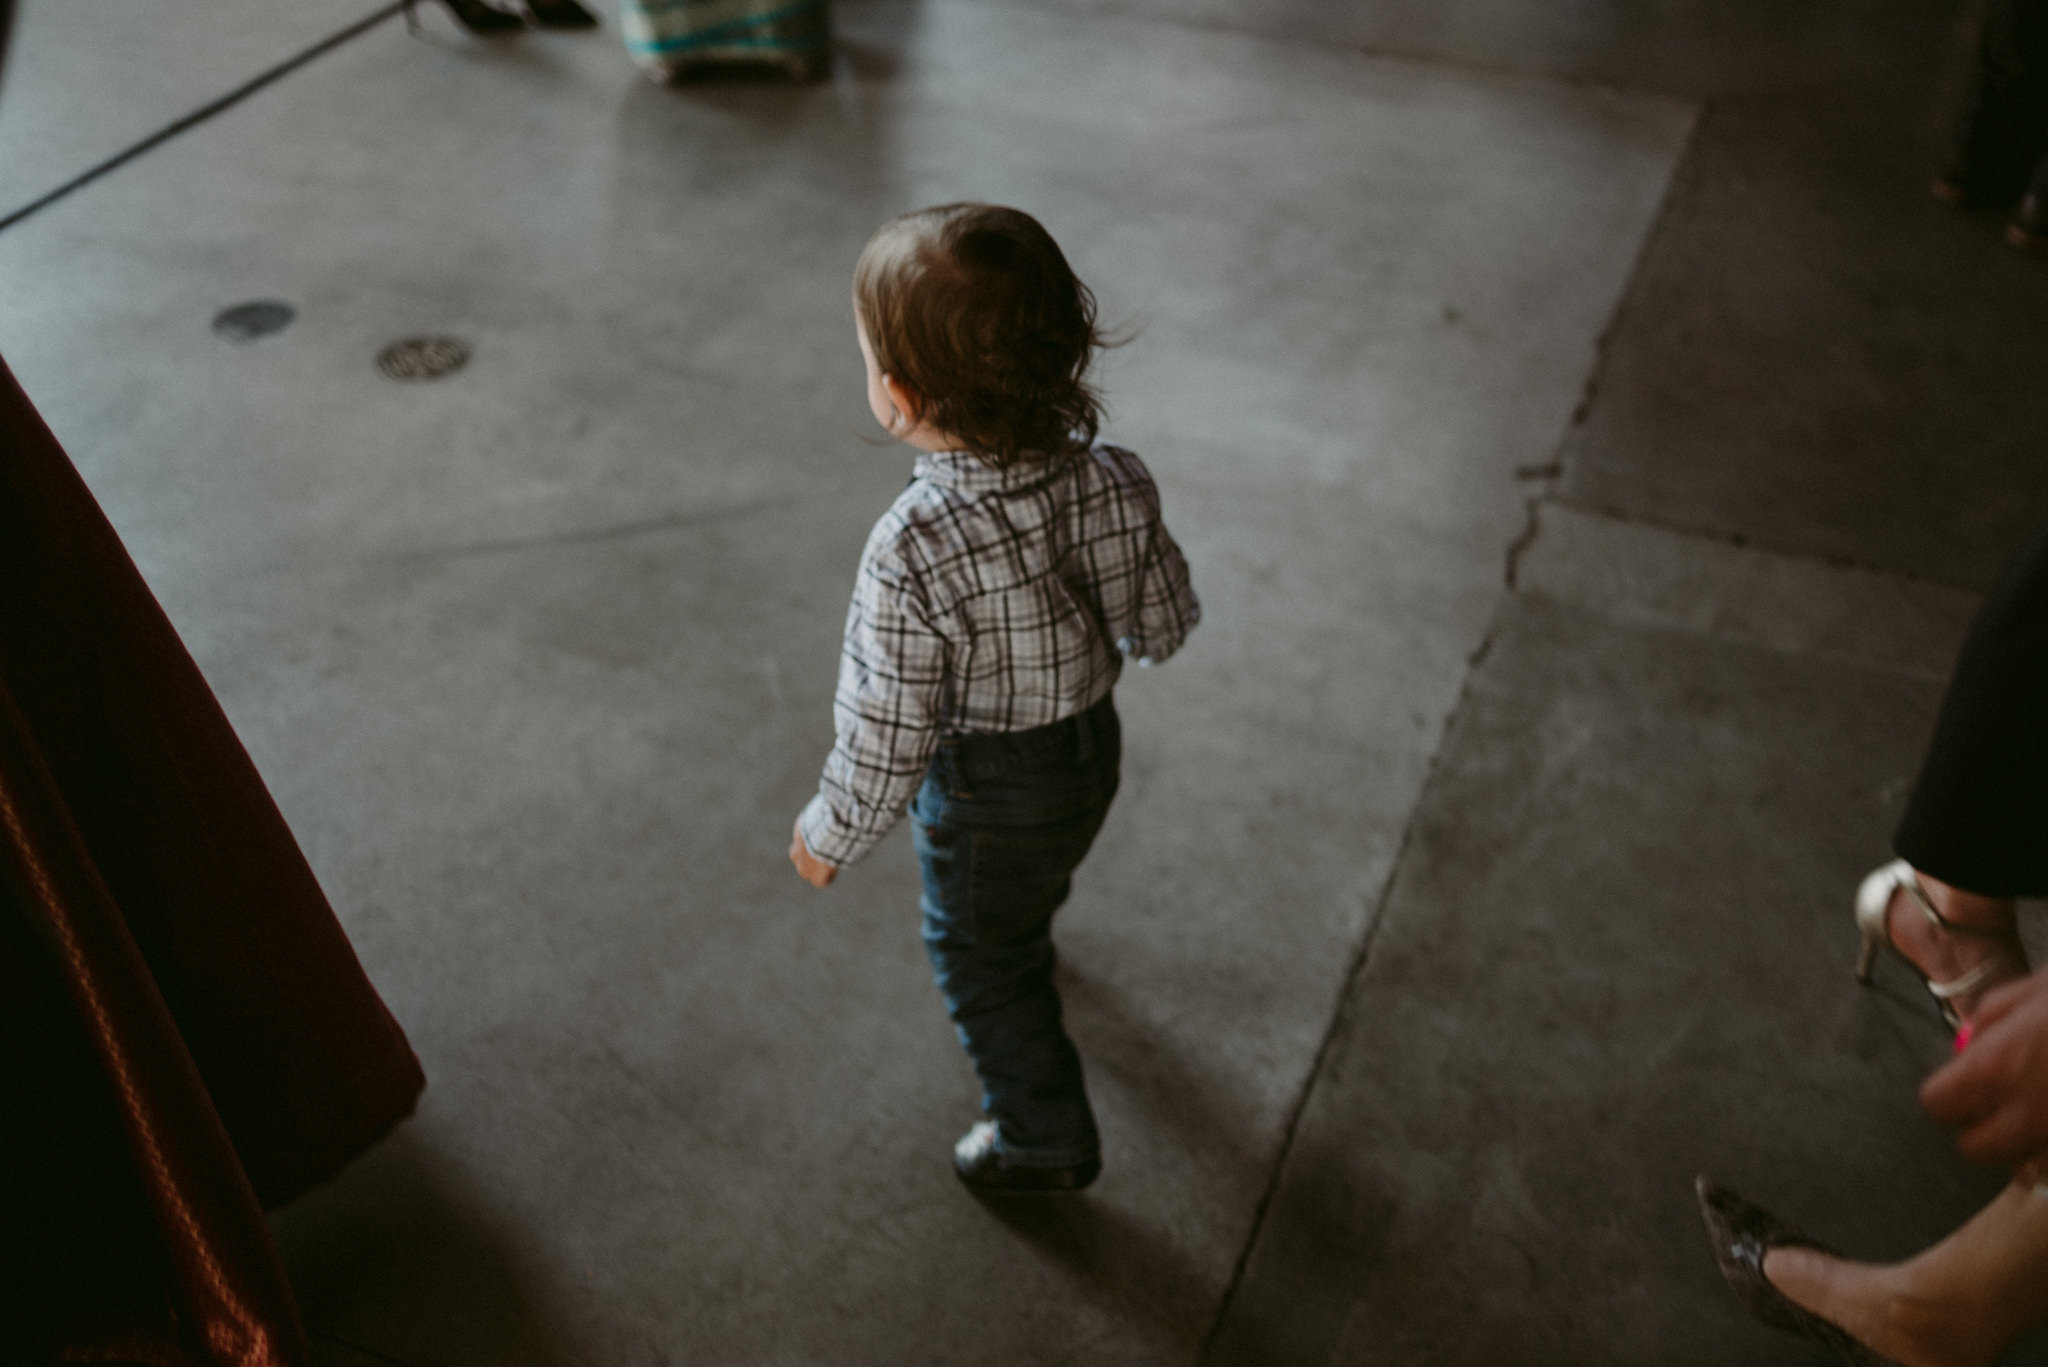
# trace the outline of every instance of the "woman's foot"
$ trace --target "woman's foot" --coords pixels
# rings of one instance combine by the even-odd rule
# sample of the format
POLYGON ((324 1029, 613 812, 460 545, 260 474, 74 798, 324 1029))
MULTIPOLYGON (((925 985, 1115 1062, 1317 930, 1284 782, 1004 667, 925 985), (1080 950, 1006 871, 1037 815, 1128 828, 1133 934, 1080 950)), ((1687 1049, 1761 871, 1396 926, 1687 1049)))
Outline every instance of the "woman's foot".
POLYGON ((1767 1250, 1762 1260, 1762 1273, 1777 1292, 1811 1314, 1820 1316, 1904 1367, 1990 1367, 2018 1337, 2048 1320, 2048 1195, 2026 1182, 2010 1182, 1992 1202, 1944 1239, 1905 1262, 1885 1266, 1854 1262, 1815 1248, 1782 1243, 1767 1250))
POLYGON ((1981 981, 1947 999, 1963 1022, 1971 1019, 1985 992, 2027 974, 2024 948, 2018 937, 2012 900, 1985 897, 1949 886, 1923 873, 1915 873, 1919 887, 1946 925, 1933 921, 1908 888, 1902 886, 1893 892, 1885 912, 1885 928, 1892 947, 1934 985, 1969 981, 1970 974, 1982 972, 1981 981))
POLYGON ((1874 1352, 1905 1367, 1990 1367, 2004 1345, 1996 1339, 1986 1342, 1986 1331, 1997 1333, 1973 1307, 1931 1300, 1915 1284, 1915 1263, 1882 1265, 1848 1261, 1808 1247, 1783 1246, 1770 1249, 1763 1261, 1764 1276, 1789 1300, 1845 1331, 1874 1352))
POLYGON ((1730 1288, 1761 1321, 1825 1345, 1843 1363, 1905 1367, 1990 1367, 2020 1335, 2048 1321, 2048 1194, 2025 1182, 2011 1182, 1991 1203, 1944 1239, 1905 1262, 1885 1266, 1851 1261, 1782 1226, 1771 1214, 1702 1176, 1695 1184, 1715 1258, 1730 1288))

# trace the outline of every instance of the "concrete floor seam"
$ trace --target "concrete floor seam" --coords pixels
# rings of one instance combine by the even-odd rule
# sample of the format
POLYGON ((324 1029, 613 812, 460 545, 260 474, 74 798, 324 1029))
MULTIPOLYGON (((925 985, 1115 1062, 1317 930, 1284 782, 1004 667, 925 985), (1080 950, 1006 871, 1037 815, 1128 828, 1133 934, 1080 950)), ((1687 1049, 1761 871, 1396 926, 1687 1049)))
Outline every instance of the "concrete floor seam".
MULTIPOLYGON (((1467 657, 1467 669, 1455 703, 1446 715, 1415 802, 1411 807, 1399 845, 1353 954, 1339 980, 1335 999, 1316 1051, 1294 1101, 1247 1234, 1198 1355, 1197 1367, 1208 1364, 1227 1322, 1233 1300, 1247 1270, 1277 1192, 1297 1134, 1343 1020, 1346 1004, 1370 957, 1371 948, 1415 830, 1417 815, 1441 759, 1444 744, 1465 704, 1472 678, 1490 653, 1501 622, 1499 603, 1484 635, 1467 657)), ((1526 499, 1526 522, 1505 550, 1503 603, 1514 592, 1517 563, 1541 534, 1540 510, 1550 496, 1547 492, 1526 499)))
POLYGON ((1541 534, 1540 508, 1547 504, 1580 509, 1618 521, 1648 526, 1680 535, 1697 536, 1741 548, 1751 547, 1833 568, 1881 574, 1907 582, 1945 588, 1968 588, 1947 580, 1905 574, 1891 567, 1852 556, 1820 555, 1795 547, 1756 539, 1730 528, 1677 523, 1618 505, 1575 498, 1563 491, 1573 472, 1580 439, 1599 407, 1617 336, 1637 303, 1652 259, 1664 235, 1676 230, 1675 200, 1701 155, 1701 141, 1715 110, 1713 100, 1701 100, 1696 105, 1684 149, 1668 177, 1655 218, 1637 249, 1622 296, 1595 344, 1595 358, 1579 401, 1551 462, 1539 469, 1548 487, 1529 502, 1529 522, 1509 548, 1504 577, 1506 589, 1515 590, 1519 562, 1541 534))
POLYGON ((1274 1200, 1277 1195, 1302 1122, 1343 1025, 1346 1010, 1370 960, 1372 946, 1385 920, 1386 910, 1417 829, 1420 813, 1442 762, 1445 746, 1468 702, 1472 681, 1492 651, 1502 626, 1502 609, 1514 595, 1516 564, 1541 534, 1540 510, 1553 496, 1546 492, 1526 500, 1527 523, 1506 549, 1506 585, 1482 638, 1467 657, 1467 668, 1454 704, 1445 715, 1423 779, 1409 813, 1397 848, 1356 946, 1340 979, 1321 1039, 1292 1106, 1249 1229, 1196 1360, 1198 1367, 1207 1367, 1228 1321, 1230 1309, 1256 1250, 1274 1200))
MULTIPOLYGON (((395 0, 292 56, 12 210, 0 215, 1 233, 195 127, 219 115, 325 53, 365 33, 405 10, 410 0, 395 0)), ((1506 64, 1438 54, 1412 52, 1385 45, 1344 43, 1272 34, 1251 26, 1132 12, 1120 18, 1328 52, 1352 51, 1368 59, 1523 82, 1530 81, 1630 99, 1691 101, 1651 87, 1633 87, 1591 78, 1521 68, 1506 64)))
POLYGON ((1505 592, 1511 593, 1517 590, 1520 565, 1523 559, 1542 534, 1541 511, 1552 499, 1552 492, 1546 491, 1531 496, 1525 500, 1526 519, 1522 528, 1506 549, 1503 575, 1505 592))
MULTIPOLYGON (((1443 758, 1447 743, 1470 699, 1471 687, 1502 629, 1504 608, 1516 595, 1519 564, 1543 534, 1542 509, 1555 501, 1566 470, 1574 435, 1592 416, 1613 340, 1632 301, 1656 239, 1670 217, 1673 189, 1697 149, 1697 139, 1705 114, 1705 102, 1694 107, 1680 155, 1674 159, 1649 228, 1638 243, 1623 286, 1596 341, 1593 358, 1565 431, 1560 433, 1546 462, 1516 469, 1515 477, 1541 479, 1543 487, 1524 500, 1525 521, 1503 552, 1503 589, 1482 639, 1470 653, 1457 700, 1448 713, 1371 916, 1343 976, 1322 1038, 1288 1116, 1286 1127, 1248 1232, 1196 1361, 1205 1367, 1215 1352, 1277 1196, 1304 1117, 1338 1037, 1349 1001, 1360 981, 1443 758)), ((1360 49, 1369 57, 1383 59, 1389 55, 1368 45, 1360 49)), ((1447 63, 1507 74, 1489 65, 1447 63)), ((1606 94, 1612 88, 1588 82, 1606 94)))
MULTIPOLYGON (((1196 1359, 1196 1367, 1207 1367, 1228 1322, 1230 1310, 1258 1245, 1305 1114, 1342 1025, 1348 1001, 1369 960, 1372 945, 1384 920, 1386 908, 1417 825, 1412 808, 1398 847, 1354 951, 1338 984, 1334 1001, 1316 1051, 1292 1105, 1264 1187, 1253 1213, 1253 1218, 1196 1359)), ((1420 791, 1426 794, 1444 747, 1440 738, 1420 791)), ((1458 703, 1452 709, 1441 735, 1446 736, 1464 702, 1465 687, 1461 687, 1458 703)), ((1482 658, 1493 634, 1491 628, 1477 655, 1482 658)), ((1468 670, 1466 688, 1472 675, 1468 670)))
POLYGON ((1544 495, 1544 503, 1622 523, 1744 550, 1753 550, 1816 567, 1878 576, 1908 585, 1973 594, 1981 593, 1981 587, 1952 580, 1907 574, 1894 566, 1850 555, 1823 554, 1726 528, 1676 522, 1656 515, 1559 491, 1544 495))
POLYGON ((237 105, 319 57, 366 33, 402 11, 409 0, 392 0, 388 4, 297 53, 220 96, 168 124, 0 218, 1 233, 237 105))

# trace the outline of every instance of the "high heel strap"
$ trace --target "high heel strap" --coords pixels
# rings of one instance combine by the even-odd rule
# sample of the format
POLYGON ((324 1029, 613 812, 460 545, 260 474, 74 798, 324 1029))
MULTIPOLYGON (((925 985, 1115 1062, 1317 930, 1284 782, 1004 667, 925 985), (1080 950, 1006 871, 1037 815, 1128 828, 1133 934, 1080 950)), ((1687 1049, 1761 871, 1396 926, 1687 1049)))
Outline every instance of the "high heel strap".
POLYGON ((1947 983, 1936 983, 1930 979, 1926 981, 1926 988, 1930 994, 1946 1006, 1955 998, 1965 996, 1981 988, 2001 970, 2011 965, 2013 961, 2010 951, 2002 949, 1947 983))
MULTIPOLYGON (((1902 860, 1896 862, 1905 866, 1897 884, 1918 907, 1930 924, 1943 932, 2003 940, 2011 934, 2010 928, 1998 930, 1961 923, 1946 916, 1936 907, 1921 882, 1917 872, 1902 860)), ((1981 988, 2002 970, 2013 965, 2014 957, 2009 946, 2001 944, 1997 951, 1963 974, 1945 983, 1926 980, 1927 991, 1946 1007, 1953 999, 1967 995, 1981 988)))
POLYGON ((1905 859, 1896 859, 1872 871, 1859 888, 1856 901, 1856 919, 1864 941, 1855 970, 1859 980, 1868 983, 1877 947, 1887 947, 1912 969, 1935 1000, 1948 1027, 1959 1030, 1964 1021, 1953 1000, 1981 989, 2001 972, 2014 967, 2025 970, 2024 951, 2016 953, 2010 941, 2013 932, 1965 924, 1947 917, 1935 905, 1915 870, 1905 859), (2003 941, 1991 955, 1947 983, 1936 983, 1899 949, 1889 930, 1889 911, 1893 895, 1903 891, 1928 923, 1938 931, 2003 941))

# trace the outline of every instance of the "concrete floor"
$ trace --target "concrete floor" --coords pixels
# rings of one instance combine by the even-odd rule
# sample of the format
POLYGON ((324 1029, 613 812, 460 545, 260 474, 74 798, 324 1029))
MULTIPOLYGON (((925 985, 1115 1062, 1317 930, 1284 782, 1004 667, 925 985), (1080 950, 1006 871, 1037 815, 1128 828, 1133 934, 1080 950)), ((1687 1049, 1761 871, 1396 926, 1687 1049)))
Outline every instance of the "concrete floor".
MULTIPOLYGON (((1941 1039, 1897 973, 1874 995, 1850 983, 1847 889, 1882 853, 1956 640, 2002 549, 2048 511, 2039 375, 2047 272, 1919 197, 1961 18, 1950 4, 1609 4, 851 0, 828 85, 640 83, 609 33, 473 45, 436 13, 422 39, 392 20, 0 236, 0 348, 91 482, 227 705, 431 1076, 417 1119, 275 1225, 321 1353, 334 1364, 1803 1362, 1807 1350, 1751 1326, 1719 1285, 1691 1212, 1690 1176, 1707 1167, 1859 1252, 1902 1253, 1954 1222, 1987 1192, 1910 1100, 1941 1039), (1078 1201, 976 1204, 945 1168, 974 1091, 925 975, 904 833, 822 896, 798 884, 781 854, 828 740, 833 662, 854 556, 908 461, 868 442, 846 294, 851 261, 874 223, 905 206, 964 196, 1012 201, 1042 216, 1135 342, 1106 361, 1112 434, 1152 462, 1208 611, 1185 656, 1125 686, 1126 787, 1062 924, 1066 997, 1105 1126, 1107 1176, 1078 1201), (379 346, 424 331, 474 343, 460 375, 407 387, 374 372, 379 346), (300 310, 287 332, 238 346, 207 331, 216 309, 268 296, 300 310)), ((369 10, 362 0, 160 7, 29 0, 0 114, 0 214, 369 10)))

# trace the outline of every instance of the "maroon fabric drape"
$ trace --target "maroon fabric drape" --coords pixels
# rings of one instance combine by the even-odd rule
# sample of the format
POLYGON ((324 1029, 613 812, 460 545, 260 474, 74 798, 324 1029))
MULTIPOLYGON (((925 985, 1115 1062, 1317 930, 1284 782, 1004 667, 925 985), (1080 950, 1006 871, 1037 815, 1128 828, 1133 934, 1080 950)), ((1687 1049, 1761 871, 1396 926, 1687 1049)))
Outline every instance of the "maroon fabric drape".
POLYGON ((0 1355, 11 1361, 123 1361, 227 1367, 293 1367, 306 1361, 303 1330, 261 1213, 336 1172, 410 1112, 425 1080, 403 1034, 372 988, 283 819, 205 682, 76 472, 6 368, 0 364, 0 1355))

